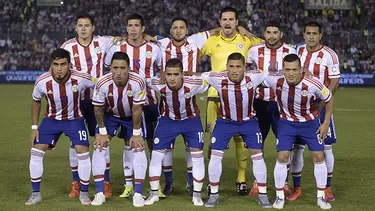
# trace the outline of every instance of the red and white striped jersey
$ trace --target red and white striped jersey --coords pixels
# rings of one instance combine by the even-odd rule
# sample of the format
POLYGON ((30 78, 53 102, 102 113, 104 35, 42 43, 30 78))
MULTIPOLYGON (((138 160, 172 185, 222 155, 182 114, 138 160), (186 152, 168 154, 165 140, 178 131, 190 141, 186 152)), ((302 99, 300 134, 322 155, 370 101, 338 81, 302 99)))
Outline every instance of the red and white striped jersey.
MULTIPOLYGON (((247 63, 255 63, 258 69, 262 70, 266 77, 271 72, 278 72, 282 71, 283 65, 283 59, 286 55, 291 54, 296 54, 296 50, 288 44, 284 43, 278 48, 274 49, 268 48, 266 44, 264 43, 254 46, 249 50, 247 59, 247 63)), ((275 101, 275 95, 271 88, 257 88, 255 98, 266 101, 275 101)))
POLYGON ((306 44, 305 44, 298 47, 297 50, 298 56, 300 57, 302 66, 307 69, 312 73, 313 73, 314 77, 318 78, 321 83, 328 87, 330 83, 330 78, 340 78, 339 61, 337 54, 330 48, 326 46, 322 45, 322 46, 319 50, 311 52, 307 50, 306 44))
POLYGON ((183 64, 183 72, 197 72, 200 56, 200 51, 208 38, 210 36, 208 31, 205 32, 194 34, 186 38, 185 43, 181 46, 175 46, 170 38, 164 38, 158 41, 162 42, 160 46, 162 52, 163 58, 162 67, 162 71, 164 71, 164 67, 167 61, 173 58, 178 58, 183 64))
POLYGON ((145 83, 144 79, 137 74, 130 71, 127 84, 123 87, 118 87, 113 80, 113 74, 109 73, 101 77, 97 82, 94 89, 93 102, 92 100, 93 105, 100 106, 105 106, 105 111, 109 114, 118 118, 131 117, 132 115, 132 108, 133 104, 136 105, 145 104, 145 83))
POLYGON ((238 83, 234 83, 229 79, 227 71, 223 72, 207 72, 202 74, 201 77, 217 90, 219 94, 220 98, 220 108, 218 111, 218 117, 227 120, 237 121, 239 122, 248 120, 255 117, 255 111, 253 107, 253 102, 255 93, 255 89, 264 81, 265 75, 258 70, 254 70, 251 72, 246 72, 243 79, 238 83))
POLYGON ((46 117, 58 120, 71 120, 83 117, 80 108, 80 100, 81 94, 85 89, 94 87, 94 83, 91 76, 86 73, 82 73, 72 70, 69 78, 66 83, 61 84, 55 81, 54 77, 50 71, 43 74, 36 80, 32 96, 35 101, 41 101, 45 95, 47 102, 45 117, 46 117))
MULTIPOLYGON (((130 62, 130 69, 144 78, 150 78, 154 76, 157 69, 160 69, 162 60, 162 56, 160 48, 156 45, 150 42, 146 42, 138 47, 130 45, 127 41, 123 41, 118 45, 113 45, 108 52, 108 54, 105 60, 105 64, 108 66, 110 65, 112 57, 114 53, 119 51, 124 52, 129 56, 130 62)), ((157 98, 155 92, 148 89, 146 89, 147 94, 146 97, 146 101, 145 105, 152 105, 157 104, 157 98)))
POLYGON ((320 81, 314 78, 310 78, 304 77, 301 82, 294 86, 288 84, 283 76, 270 76, 265 79, 263 84, 268 87, 272 88, 276 94, 281 118, 289 121, 298 122, 304 122, 313 120, 319 116, 319 112, 314 104, 314 100, 320 99, 327 102, 331 99, 331 93, 327 87, 323 85, 320 81))
POLYGON ((161 103, 162 107, 160 112, 162 116, 175 120, 183 120, 196 117, 200 115, 200 111, 196 102, 196 95, 204 92, 208 89, 209 85, 203 81, 200 77, 194 76, 183 76, 183 85, 181 89, 177 90, 172 90, 168 88, 167 84, 161 84, 158 78, 150 78, 146 80, 147 87, 159 93, 161 97, 161 103))

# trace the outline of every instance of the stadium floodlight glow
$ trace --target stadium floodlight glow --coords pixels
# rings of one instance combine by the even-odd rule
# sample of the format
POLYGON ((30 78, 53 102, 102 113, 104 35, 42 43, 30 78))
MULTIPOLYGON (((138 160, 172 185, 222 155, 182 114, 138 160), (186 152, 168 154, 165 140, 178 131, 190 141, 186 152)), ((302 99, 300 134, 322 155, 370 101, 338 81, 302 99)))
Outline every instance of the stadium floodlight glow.
POLYGON ((63 5, 64 3, 65 2, 61 1, 60 4, 63 5))

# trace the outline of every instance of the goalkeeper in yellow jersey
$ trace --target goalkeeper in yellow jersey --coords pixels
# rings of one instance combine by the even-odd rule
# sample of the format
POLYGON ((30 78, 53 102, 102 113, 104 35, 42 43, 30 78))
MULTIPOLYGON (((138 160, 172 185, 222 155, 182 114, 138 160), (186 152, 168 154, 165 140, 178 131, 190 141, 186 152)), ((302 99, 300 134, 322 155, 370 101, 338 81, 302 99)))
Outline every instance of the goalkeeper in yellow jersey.
MULTIPOLYGON (((211 69, 218 72, 225 71, 227 59, 229 55, 235 52, 240 52, 246 59, 249 48, 264 41, 262 39, 255 37, 250 34, 250 39, 247 37, 243 37, 235 30, 238 25, 238 12, 233 7, 224 7, 220 13, 220 24, 222 29, 219 35, 209 37, 205 43, 201 51, 201 56, 206 55, 211 57, 211 69)), ((237 166, 238 170, 238 175, 236 183, 238 192, 241 195, 247 195, 246 174, 246 170, 248 155, 248 151, 245 147, 242 138, 238 135, 233 138, 235 142, 237 166)), ((211 86, 208 91, 206 128, 206 132, 212 133, 216 121, 219 102, 219 98, 217 90, 211 86)))

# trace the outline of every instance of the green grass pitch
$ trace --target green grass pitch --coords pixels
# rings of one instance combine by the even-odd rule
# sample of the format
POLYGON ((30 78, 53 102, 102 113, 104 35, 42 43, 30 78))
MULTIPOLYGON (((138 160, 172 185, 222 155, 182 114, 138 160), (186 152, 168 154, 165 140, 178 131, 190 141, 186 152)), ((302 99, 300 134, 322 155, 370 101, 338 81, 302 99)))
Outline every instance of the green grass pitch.
MULTIPOLYGON (((71 181, 71 176, 68 157, 68 139, 64 136, 60 139, 56 150, 47 152, 44 159, 44 171, 41 188, 43 198, 43 202, 35 206, 25 206, 24 203, 31 191, 29 172, 30 143, 29 138, 31 121, 30 112, 32 85, 0 85, 0 107, 1 113, 0 130, 2 147, 0 148, 1 172, 0 210, 134 210, 131 199, 125 199, 117 197, 122 191, 123 179, 122 162, 123 142, 118 139, 114 139, 111 144, 111 177, 114 196, 100 207, 79 205, 78 199, 69 199, 68 194, 68 187, 71 181)), ((375 144, 375 88, 345 88, 338 90, 335 96, 335 120, 338 139, 338 144, 334 145, 335 169, 332 181, 332 188, 337 200, 331 203, 334 210, 374 210, 375 172, 374 168, 375 158, 374 154, 375 144)), ((187 180, 184 148, 183 141, 179 137, 174 151, 173 170, 175 192, 172 196, 149 207, 139 208, 153 211, 166 210, 204 210, 209 208, 203 207, 199 208, 192 205, 190 196, 188 196, 184 189, 187 180)), ((214 210, 263 210, 256 204, 256 198, 239 196, 236 193, 235 181, 237 176, 234 155, 234 146, 231 142, 231 147, 225 154, 223 162, 223 174, 221 180, 220 194, 221 202, 214 210)), ((313 176, 313 166, 310 153, 306 149, 305 156, 305 165, 302 178, 303 196, 297 201, 286 203, 284 210, 320 210, 316 205, 315 180, 313 176)), ((276 157, 275 139, 271 133, 266 143, 265 152, 268 174, 268 193, 272 203, 275 197, 273 177, 273 170, 276 157)), ((250 187, 253 179, 250 160, 247 175, 247 182, 250 187)), ((201 113, 205 114, 205 101, 199 100, 201 113)), ((93 197, 95 191, 94 182, 90 183, 90 195, 93 197)), ((149 186, 147 181, 144 191, 148 195, 149 186)), ((206 133, 206 143, 210 139, 206 133)), ((205 202, 208 197, 203 193, 205 202)), ((207 185, 208 176, 206 171, 206 181, 207 185)), ((205 162, 207 167, 208 162, 206 158, 205 162)))

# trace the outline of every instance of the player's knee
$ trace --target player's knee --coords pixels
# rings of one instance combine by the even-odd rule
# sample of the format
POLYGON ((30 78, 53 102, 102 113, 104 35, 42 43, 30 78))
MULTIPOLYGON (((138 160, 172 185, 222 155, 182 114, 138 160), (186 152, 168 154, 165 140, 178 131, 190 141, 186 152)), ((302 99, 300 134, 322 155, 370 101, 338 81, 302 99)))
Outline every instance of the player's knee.
POLYGON ((253 149, 249 148, 248 150, 249 150, 251 156, 256 156, 254 155, 261 154, 263 157, 263 153, 261 149, 253 149))
POLYGON ((312 156, 313 162, 323 162, 325 160, 323 151, 318 151, 316 152, 312 152, 312 156))
POLYGON ((39 150, 46 151, 48 148, 48 144, 34 144, 32 148, 34 148, 39 150))
POLYGON ((332 150, 332 145, 324 145, 324 149, 325 151, 330 150, 332 150))
POLYGON ((89 147, 88 146, 80 145, 75 145, 74 147, 77 153, 77 154, 89 152, 89 147))
POLYGON ((279 151, 278 154, 278 158, 277 156, 278 162, 283 163, 287 163, 289 160, 289 152, 287 151, 279 151))

